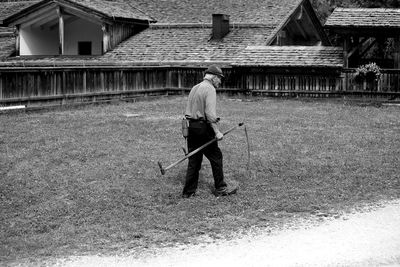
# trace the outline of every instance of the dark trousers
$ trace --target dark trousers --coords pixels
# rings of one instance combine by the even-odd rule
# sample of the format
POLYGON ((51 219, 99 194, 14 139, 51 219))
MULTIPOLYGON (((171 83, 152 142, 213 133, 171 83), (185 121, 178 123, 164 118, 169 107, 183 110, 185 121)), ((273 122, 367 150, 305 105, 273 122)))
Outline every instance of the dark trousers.
MULTIPOLYGON (((195 193, 198 185, 199 175, 203 157, 204 154, 210 162, 214 179, 214 184, 216 189, 226 187, 226 183, 224 182, 223 167, 223 156, 221 151, 218 146, 218 142, 214 142, 189 158, 185 185, 182 193, 186 194, 195 193)), ((210 124, 202 121, 189 122, 189 134, 187 140, 189 153, 211 140, 215 138, 215 133, 210 124)))

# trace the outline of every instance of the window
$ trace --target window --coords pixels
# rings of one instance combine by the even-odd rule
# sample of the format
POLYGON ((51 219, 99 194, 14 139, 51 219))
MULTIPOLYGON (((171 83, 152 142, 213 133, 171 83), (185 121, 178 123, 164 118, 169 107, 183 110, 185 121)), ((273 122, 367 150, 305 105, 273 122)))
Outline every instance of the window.
POLYGON ((83 42, 78 42, 78 55, 92 55, 92 42, 86 41, 81 41, 83 42))

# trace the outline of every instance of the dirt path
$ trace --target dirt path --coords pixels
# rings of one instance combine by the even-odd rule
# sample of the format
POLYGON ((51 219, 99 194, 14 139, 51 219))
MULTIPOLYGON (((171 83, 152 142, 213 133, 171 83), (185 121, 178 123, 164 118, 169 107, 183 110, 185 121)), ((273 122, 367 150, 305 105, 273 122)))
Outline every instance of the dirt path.
POLYGON ((200 246, 192 246, 184 248, 175 248, 161 251, 158 256, 149 258, 137 259, 126 257, 85 257, 72 259, 66 262, 60 262, 59 266, 93 266, 97 267, 108 266, 250 266, 400 266, 400 199, 385 204, 368 212, 349 214, 342 218, 329 220, 316 227, 308 227, 301 229, 280 231, 274 234, 260 235, 227 242, 200 246))

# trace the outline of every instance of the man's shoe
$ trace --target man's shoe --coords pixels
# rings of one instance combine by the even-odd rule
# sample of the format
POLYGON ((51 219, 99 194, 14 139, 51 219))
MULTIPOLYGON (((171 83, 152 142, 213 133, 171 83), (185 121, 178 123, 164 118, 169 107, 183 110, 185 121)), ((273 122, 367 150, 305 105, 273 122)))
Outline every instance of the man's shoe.
POLYGON ((224 188, 220 188, 215 191, 215 195, 218 197, 219 196, 226 196, 234 194, 237 192, 237 187, 222 187, 224 188))
POLYGON ((183 193, 182 196, 182 198, 189 198, 195 196, 195 193, 183 193))

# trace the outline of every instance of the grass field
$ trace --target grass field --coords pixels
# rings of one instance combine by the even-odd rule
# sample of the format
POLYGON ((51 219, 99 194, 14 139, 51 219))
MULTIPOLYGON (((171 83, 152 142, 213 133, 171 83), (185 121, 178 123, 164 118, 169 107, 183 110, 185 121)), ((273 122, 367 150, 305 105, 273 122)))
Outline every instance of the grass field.
POLYGON ((213 182, 209 162, 204 161, 197 197, 189 199, 180 198, 186 167, 186 161, 161 176, 156 161, 161 161, 166 166, 184 156, 181 147, 185 144, 180 132, 180 122, 185 100, 182 96, 142 102, 0 114, 0 260, 3 264, 34 261, 74 255, 138 253, 158 247, 211 241, 215 239, 228 238, 260 229, 268 231, 296 221, 298 217, 334 216, 375 201, 400 197, 400 108, 365 106, 329 101, 308 101, 269 99, 245 101, 224 97, 220 99, 218 110, 222 120, 220 127, 223 131, 242 121, 246 122, 251 146, 251 169, 247 170, 247 147, 243 128, 232 132, 220 144, 224 156, 225 172, 228 182, 239 184, 239 193, 233 196, 218 198, 211 194, 213 182))

